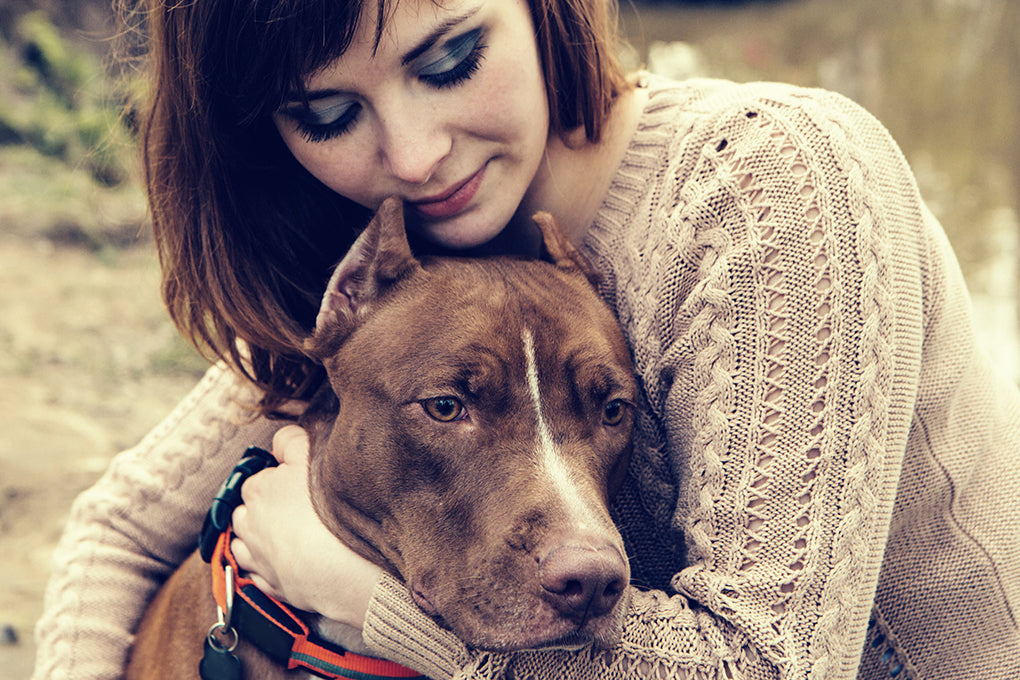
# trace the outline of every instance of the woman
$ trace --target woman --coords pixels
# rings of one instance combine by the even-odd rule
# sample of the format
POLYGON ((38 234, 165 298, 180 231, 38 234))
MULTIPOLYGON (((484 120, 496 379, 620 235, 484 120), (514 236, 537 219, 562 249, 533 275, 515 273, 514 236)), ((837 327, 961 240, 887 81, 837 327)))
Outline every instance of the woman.
POLYGON ((777 85, 625 78, 614 59, 613 14, 602 0, 402 0, 387 4, 306 0, 247 2, 155 3, 149 14, 154 73, 144 144, 150 198, 171 314, 184 331, 223 360, 173 414, 75 504, 38 628, 40 677, 117 677, 130 645, 130 632, 161 578, 189 552, 212 493, 248 444, 272 446, 284 464, 249 479, 235 520, 238 558, 264 587, 294 604, 360 627, 369 650, 435 677, 920 678, 1018 677, 1020 646, 1014 610, 1020 602, 1020 513, 1013 499, 1020 477, 1011 460, 1020 450, 1020 397, 975 349, 964 285, 940 227, 924 206, 902 156, 879 123, 838 95, 777 85), (411 227, 425 245, 459 250, 520 245, 534 210, 549 210, 605 277, 602 291, 628 336, 643 393, 629 478, 614 503, 637 585, 621 642, 615 649, 498 654, 469 649, 416 608, 404 585, 356 557, 321 528, 306 498, 307 438, 265 415, 294 411, 322 380, 321 370, 295 350, 310 326, 329 268, 383 197, 396 194, 408 201, 411 227), (341 593, 317 585, 340 578, 351 585, 341 593), (245 393, 258 416, 244 420, 245 393))

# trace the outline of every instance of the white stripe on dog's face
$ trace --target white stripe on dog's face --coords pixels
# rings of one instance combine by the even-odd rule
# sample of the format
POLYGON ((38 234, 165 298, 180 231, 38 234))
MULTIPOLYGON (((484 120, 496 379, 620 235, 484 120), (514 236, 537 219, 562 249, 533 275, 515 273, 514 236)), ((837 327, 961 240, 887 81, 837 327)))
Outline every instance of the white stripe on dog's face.
POLYGON ((522 334, 526 363, 528 385, 531 398, 537 413, 538 428, 538 439, 536 443, 538 463, 542 478, 552 482, 564 505, 564 509, 569 517, 577 523, 577 528, 598 527, 598 522, 590 506, 584 500, 573 477, 552 437, 551 432, 544 418, 540 385, 533 338, 529 329, 525 328, 522 334))

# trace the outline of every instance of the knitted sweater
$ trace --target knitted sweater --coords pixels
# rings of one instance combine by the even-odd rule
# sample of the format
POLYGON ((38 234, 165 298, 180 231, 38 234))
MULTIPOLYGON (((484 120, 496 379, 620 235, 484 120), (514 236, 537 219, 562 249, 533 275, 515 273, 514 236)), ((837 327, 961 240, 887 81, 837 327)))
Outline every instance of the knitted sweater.
MULTIPOLYGON (((632 348, 642 395, 629 476, 612 507, 631 556, 635 589, 621 642, 615 649, 497 654, 469 649, 417 608, 402 583, 385 575, 377 585, 366 622, 365 640, 376 652, 439 678, 897 678, 1020 678, 1020 507, 1013 496, 1020 487, 1020 395, 975 348, 967 294, 945 236, 922 202, 905 161, 882 127, 853 103, 832 93, 776 85, 651 79, 647 108, 583 247, 605 280, 600 292, 615 311, 632 348)), ((35 678, 116 678, 137 621, 160 578, 187 554, 212 493, 247 444, 267 445, 275 425, 261 419, 242 426, 230 399, 236 379, 215 367, 183 404, 136 448, 118 457, 101 481, 77 500, 62 543, 37 636, 40 652, 35 678)))

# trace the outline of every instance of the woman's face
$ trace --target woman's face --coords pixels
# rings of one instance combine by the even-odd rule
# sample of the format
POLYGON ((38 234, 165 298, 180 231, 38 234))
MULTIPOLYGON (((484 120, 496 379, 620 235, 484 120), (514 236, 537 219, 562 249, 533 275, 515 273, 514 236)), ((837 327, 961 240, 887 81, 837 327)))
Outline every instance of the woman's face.
POLYGON ((410 223, 433 240, 448 247, 469 247, 488 242, 510 221, 533 180, 544 153, 549 127, 548 105, 530 15, 523 0, 397 0, 376 45, 375 5, 369 2, 350 48, 336 61, 306 78, 308 107, 297 94, 275 114, 275 121, 284 141, 297 160, 318 179, 338 193, 372 210, 386 197, 397 194, 408 203, 410 223))

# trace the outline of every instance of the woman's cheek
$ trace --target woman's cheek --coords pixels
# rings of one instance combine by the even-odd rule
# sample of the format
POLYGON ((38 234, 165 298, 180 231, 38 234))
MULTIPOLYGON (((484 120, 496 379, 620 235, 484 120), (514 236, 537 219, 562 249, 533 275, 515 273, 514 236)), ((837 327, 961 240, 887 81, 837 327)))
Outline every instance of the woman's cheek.
POLYGON ((485 96, 475 99, 484 110, 478 114, 481 118, 499 124, 504 128, 517 130, 526 129, 532 131, 543 128, 548 119, 548 105, 544 81, 536 55, 531 51, 514 51, 514 53, 491 61, 493 67, 489 73, 485 96))
POLYGON ((303 147, 294 154, 300 164, 322 183, 337 193, 362 205, 371 209, 377 208, 382 198, 378 195, 380 187, 371 170, 371 164, 366 161, 372 157, 367 151, 360 152, 345 145, 342 150, 333 148, 331 144, 310 144, 305 142, 303 147), (360 159, 357 163, 349 159, 360 159))

